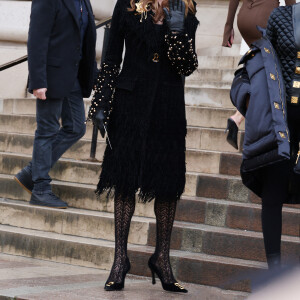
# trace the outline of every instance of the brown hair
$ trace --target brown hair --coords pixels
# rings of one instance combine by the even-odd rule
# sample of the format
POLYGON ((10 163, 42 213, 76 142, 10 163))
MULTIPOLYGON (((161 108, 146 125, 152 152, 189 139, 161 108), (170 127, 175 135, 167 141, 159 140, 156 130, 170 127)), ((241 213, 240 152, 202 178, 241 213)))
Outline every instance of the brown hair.
MULTIPOLYGON (((169 0, 163 0, 161 5, 159 5, 158 0, 139 0, 141 1, 135 0, 131 0, 130 2, 131 8, 128 9, 131 11, 135 11, 136 9, 135 4, 138 3, 142 4, 142 8, 149 11, 150 10, 152 9, 154 11, 154 15, 153 19, 155 23, 156 23, 164 18, 164 13, 163 8, 168 7, 169 5, 169 0), (149 8, 150 5, 150 9, 149 8)), ((187 17, 188 12, 190 12, 194 14, 196 13, 196 10, 194 5, 193 0, 181 0, 185 2, 186 7, 186 11, 185 13, 187 17)))

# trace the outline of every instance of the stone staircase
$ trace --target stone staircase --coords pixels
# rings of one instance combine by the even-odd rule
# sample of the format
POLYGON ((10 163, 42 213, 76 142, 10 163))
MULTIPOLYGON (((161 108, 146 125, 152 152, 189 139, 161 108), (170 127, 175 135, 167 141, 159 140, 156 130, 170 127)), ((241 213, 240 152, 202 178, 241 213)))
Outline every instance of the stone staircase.
MULTIPOLYGON (((181 281, 207 285, 245 292, 250 292, 249 278, 256 272, 266 268, 260 221, 260 210, 259 199, 244 187, 239 176, 239 168, 241 161, 241 154, 226 143, 224 131, 228 116, 234 111, 229 98, 229 89, 233 71, 237 64, 238 58, 222 56, 218 57, 200 56, 199 61, 200 68, 186 80, 186 108, 188 123, 187 150, 187 181, 185 193, 178 205, 176 220, 172 237, 172 260, 175 276, 181 281)), ((53 190, 73 208, 62 210, 28 206, 29 195, 19 187, 13 179, 13 175, 29 162, 31 156, 35 126, 35 99, 27 99, 8 99, 0 100, 0 231, 0 248, 3 253, 26 256, 66 263, 100 268, 109 270, 113 261, 114 243, 113 201, 103 196, 98 201, 94 193, 100 170, 101 163, 92 163, 88 161, 92 128, 90 124, 85 137, 72 147, 56 165, 51 173, 53 180, 53 190)), ((147 267, 147 260, 154 249, 155 241, 155 222, 152 204, 137 204, 130 232, 128 249, 132 265, 131 273, 150 277, 150 272, 147 267)), ((299 208, 284 207, 284 218, 282 250, 286 259, 298 257, 300 244, 298 227, 300 215, 299 208)), ((104 140, 98 139, 97 158, 101 161, 105 145, 104 140)), ((90 101, 85 100, 86 109, 90 101)), ((238 139, 242 142, 242 133, 238 139)))

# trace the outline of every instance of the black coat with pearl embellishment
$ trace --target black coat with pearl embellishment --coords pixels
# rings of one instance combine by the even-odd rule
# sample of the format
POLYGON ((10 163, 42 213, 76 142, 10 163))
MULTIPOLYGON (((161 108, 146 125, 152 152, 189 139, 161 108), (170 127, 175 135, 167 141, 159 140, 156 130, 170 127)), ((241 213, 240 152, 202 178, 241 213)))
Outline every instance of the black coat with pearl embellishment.
POLYGON ((152 13, 148 12, 147 18, 139 13, 128 11, 130 0, 118 0, 114 11, 107 54, 99 74, 97 87, 88 118, 92 119, 95 113, 99 108, 104 109, 111 147, 107 146, 104 157, 97 194, 113 190, 125 198, 133 196, 138 192, 141 201, 146 202, 158 197, 167 201, 176 201, 184 191, 186 166, 185 161, 185 150, 186 124, 183 75, 188 76, 197 68, 198 64, 195 49, 195 34, 199 22, 194 14, 189 13, 185 22, 185 32, 180 34, 172 34, 169 30, 166 23, 159 25, 153 24, 152 13), (121 71, 120 71, 124 42, 126 50, 121 71))

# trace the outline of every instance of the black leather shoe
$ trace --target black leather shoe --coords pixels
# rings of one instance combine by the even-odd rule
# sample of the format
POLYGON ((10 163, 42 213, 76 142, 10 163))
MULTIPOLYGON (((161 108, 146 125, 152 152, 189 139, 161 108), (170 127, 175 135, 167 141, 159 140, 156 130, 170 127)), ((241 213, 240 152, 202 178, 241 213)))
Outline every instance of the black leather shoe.
POLYGON ((32 174, 30 174, 24 167, 19 173, 14 176, 15 181, 25 190, 29 193, 32 194, 32 189, 33 191, 34 184, 32 180, 32 174))
POLYGON ((54 208, 65 209, 68 207, 67 203, 64 202, 53 193, 52 192, 48 192, 41 194, 40 194, 33 192, 31 197, 30 204, 33 205, 48 207, 54 208))
POLYGON ((161 282, 163 289, 170 292, 181 293, 188 293, 188 290, 183 287, 182 285, 177 282, 169 283, 165 283, 162 278, 161 273, 161 271, 156 267, 152 261, 152 257, 151 256, 148 262, 148 265, 151 271, 152 277, 152 283, 153 285, 156 284, 155 273, 158 276, 161 282))
POLYGON ((236 149, 238 150, 238 127, 234 121, 230 118, 228 120, 227 127, 225 131, 225 133, 228 132, 227 138, 227 142, 236 149))
POLYGON ((123 274, 122 275, 122 281, 118 283, 116 282, 110 281, 108 280, 105 284, 104 289, 107 291, 122 291, 120 290, 124 289, 125 282, 125 278, 127 274, 130 270, 131 266, 128 257, 126 261, 126 266, 123 274))

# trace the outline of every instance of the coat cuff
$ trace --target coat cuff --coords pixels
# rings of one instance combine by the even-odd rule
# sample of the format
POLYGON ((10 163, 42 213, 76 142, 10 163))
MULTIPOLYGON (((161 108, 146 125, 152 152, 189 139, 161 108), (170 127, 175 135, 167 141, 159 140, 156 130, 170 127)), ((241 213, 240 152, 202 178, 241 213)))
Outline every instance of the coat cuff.
POLYGON ((104 62, 101 67, 99 71, 97 80, 94 89, 95 93, 92 99, 92 103, 88 115, 88 120, 92 120, 97 111, 103 110, 106 118, 105 123, 109 118, 109 116, 112 110, 113 97, 116 84, 116 79, 119 74, 119 67, 116 65, 110 65, 104 62))
POLYGON ((165 41, 168 46, 167 54, 171 64, 177 73, 181 75, 188 76, 192 74, 198 67, 198 59, 193 47, 193 38, 189 39, 189 35, 185 33, 181 33, 175 34, 170 33, 165 36, 165 41))

